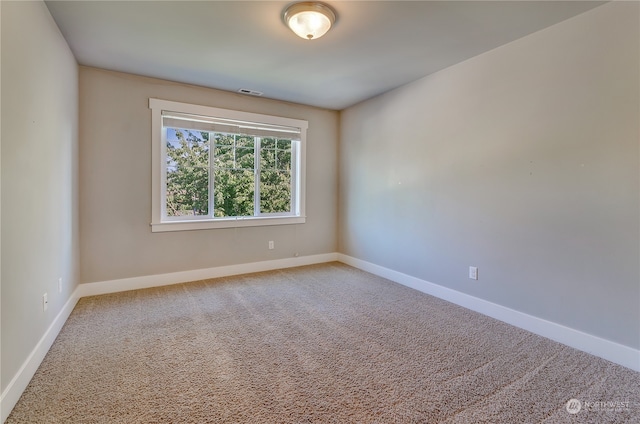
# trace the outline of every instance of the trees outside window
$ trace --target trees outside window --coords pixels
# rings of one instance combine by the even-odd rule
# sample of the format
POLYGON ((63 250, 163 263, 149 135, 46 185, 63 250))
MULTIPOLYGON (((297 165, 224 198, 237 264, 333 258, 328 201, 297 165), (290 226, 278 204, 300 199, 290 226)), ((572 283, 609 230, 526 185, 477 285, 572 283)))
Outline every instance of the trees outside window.
POLYGON ((259 214, 286 213, 291 210, 292 193, 291 188, 292 144, 291 140, 206 132, 175 128, 167 128, 166 161, 166 207, 167 215, 172 217, 191 216, 205 216, 209 215, 210 183, 213 189, 213 217, 240 217, 253 216, 259 205, 259 214), (259 196, 256 195, 256 183, 258 187, 259 196))
POLYGON ((306 121, 294 120, 150 99, 154 120, 154 157, 160 157, 160 167, 154 167, 154 203, 152 229, 159 231, 237 226, 272 225, 304 222, 304 145, 306 121), (246 120, 247 116, 265 118, 260 122, 246 120), (169 111, 162 106, 171 106, 169 111))

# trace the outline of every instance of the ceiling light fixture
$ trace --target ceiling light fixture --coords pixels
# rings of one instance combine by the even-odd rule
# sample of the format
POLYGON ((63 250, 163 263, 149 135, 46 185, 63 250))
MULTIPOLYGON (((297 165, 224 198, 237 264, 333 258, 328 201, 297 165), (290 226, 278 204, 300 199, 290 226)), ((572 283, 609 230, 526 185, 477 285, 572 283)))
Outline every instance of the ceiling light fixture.
POLYGON ((319 38, 325 34, 331 27, 336 19, 336 14, 328 5, 318 2, 299 2, 291 5, 286 8, 283 13, 283 19, 286 25, 297 35, 302 38, 311 40, 319 38))

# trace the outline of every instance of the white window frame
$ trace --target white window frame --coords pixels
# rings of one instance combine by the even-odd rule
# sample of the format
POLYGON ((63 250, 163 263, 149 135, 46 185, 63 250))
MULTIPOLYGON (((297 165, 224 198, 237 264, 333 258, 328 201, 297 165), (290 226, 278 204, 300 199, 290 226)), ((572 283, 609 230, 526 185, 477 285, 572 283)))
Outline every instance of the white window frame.
MULTIPOLYGON (((152 114, 152 217, 151 224, 152 232, 195 230, 223 228, 299 224, 306 222, 305 207, 306 134, 308 122, 303 120, 203 106, 158 99, 150 97, 149 104, 152 114), (166 184, 166 166, 162 166, 166 160, 166 133, 163 129, 162 116, 162 111, 266 124, 298 128, 300 129, 300 140, 296 145, 297 152, 292 159, 292 212, 268 214, 259 213, 246 217, 167 217, 165 196, 166 184)), ((255 160, 259 162, 257 155, 255 160)))

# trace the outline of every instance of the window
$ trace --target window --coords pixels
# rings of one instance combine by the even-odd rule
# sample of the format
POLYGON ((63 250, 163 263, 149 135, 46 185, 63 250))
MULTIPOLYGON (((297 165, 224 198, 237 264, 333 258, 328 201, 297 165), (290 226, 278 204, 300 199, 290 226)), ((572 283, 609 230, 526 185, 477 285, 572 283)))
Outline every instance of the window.
POLYGON ((307 121, 174 102, 150 98, 148 103, 152 113, 153 163, 152 232, 247 226, 304 223, 304 184, 305 144, 307 121))

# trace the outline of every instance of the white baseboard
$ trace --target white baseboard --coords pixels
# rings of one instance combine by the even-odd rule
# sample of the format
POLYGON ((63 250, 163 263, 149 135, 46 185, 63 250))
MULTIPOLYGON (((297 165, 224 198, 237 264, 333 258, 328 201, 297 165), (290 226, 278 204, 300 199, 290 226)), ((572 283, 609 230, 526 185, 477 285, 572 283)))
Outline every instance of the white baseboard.
POLYGON ((7 418, 34 375, 74 308, 79 299, 78 288, 76 289, 58 314, 30 354, 0 396, 0 422, 4 423, 7 418))
POLYGON ((88 296, 131 290, 154 287, 220 277, 265 271, 337 261, 338 253, 322 254, 234 265, 148 276, 137 277, 92 283, 80 284, 45 333, 0 397, 0 423, 4 423, 40 365, 45 356, 80 298, 88 296))
POLYGON ((341 262, 486 315, 515 326, 616 363, 636 371, 640 371, 640 350, 635 349, 548 321, 423 280, 377 265, 339 253, 324 254, 203 269, 82 284, 78 286, 0 397, 0 422, 4 422, 26 388, 78 301, 81 297, 154 287, 213 278, 287 268, 336 261, 341 262))
POLYGON ((307 256, 303 256, 274 260, 201 269, 161 274, 90 283, 79 284, 80 297, 104 294, 132 290, 155 287, 214 278, 294 267, 336 261, 338 257, 338 253, 330 253, 307 256))
POLYGON ((515 310, 448 288, 343 254, 337 254, 339 261, 349 265, 442 299, 550 339, 629 368, 635 371, 640 371, 640 351, 624 345, 614 342, 515 310))

